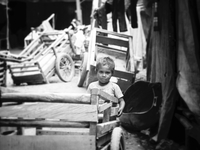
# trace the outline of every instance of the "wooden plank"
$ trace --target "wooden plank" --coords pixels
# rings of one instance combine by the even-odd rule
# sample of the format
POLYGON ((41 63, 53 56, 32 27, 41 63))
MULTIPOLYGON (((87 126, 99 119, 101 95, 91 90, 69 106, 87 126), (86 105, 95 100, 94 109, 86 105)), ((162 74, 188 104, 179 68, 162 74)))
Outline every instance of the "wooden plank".
POLYGON ((19 56, 26 56, 30 55, 30 53, 33 49, 35 47, 39 44, 40 40, 39 41, 40 36, 42 36, 41 34, 38 38, 37 36, 37 39, 33 40, 24 50, 20 52, 19 56))
POLYGON ((35 65, 36 67, 35 62, 25 62, 27 63, 22 63, 14 64, 14 63, 7 66, 12 69, 17 68, 22 68, 26 67, 24 68, 29 67, 35 67, 35 65))
POLYGON ((111 110, 110 106, 108 109, 104 110, 103 115, 103 122, 107 122, 110 121, 111 110))
POLYGON ((96 37, 96 43, 100 43, 105 44, 113 45, 117 46, 128 47, 129 45, 128 41, 123 40, 121 39, 117 39, 104 36, 98 35, 96 37))
POLYGON ((89 127, 89 123, 74 122, 70 122, 59 120, 42 120, 28 119, 30 120, 24 119, 26 120, 22 119, 12 119, 6 118, 8 119, 0 119, 0 126, 8 126, 12 127, 10 126, 19 127, 60 127, 64 128, 68 127, 81 128, 87 128, 89 127))
POLYGON ((111 139, 111 133, 113 132, 108 132, 110 133, 107 133, 103 135, 102 136, 97 138, 97 148, 99 148, 99 149, 103 147, 101 146, 106 144, 104 143, 108 143, 111 139))
POLYGON ((13 78, 14 83, 24 83, 28 82, 33 83, 43 83, 44 81, 44 80, 41 74, 29 74, 22 76, 21 74, 20 76, 16 74, 13 74, 12 78, 13 78))
POLYGON ((34 103, 30 104, 26 104, 13 106, 8 106, 0 108, 0 117, 18 117, 20 118, 31 119, 35 118, 40 119, 62 119, 66 121, 85 122, 96 122, 98 121, 97 112, 97 106, 95 105, 81 104, 73 104, 55 103, 34 103))
MULTIPOLYGON (((95 135, 96 138, 96 132, 97 134, 96 130, 97 131, 96 127, 98 120, 98 113, 96 114, 97 120, 97 122, 91 122, 90 125, 90 135, 95 135)), ((92 106, 96 106, 96 111, 98 112, 97 108, 99 97, 99 96, 91 94, 90 100, 91 98, 91 104, 92 106)))
POLYGON ((44 135, 42 136, 0 136, 0 144, 1 150, 67 150, 65 149, 70 150, 95 150, 96 145, 96 141, 95 136, 87 135, 55 135, 53 136, 49 135, 44 135))
POLYGON ((89 128, 44 128, 40 129, 37 129, 36 131, 36 135, 89 135, 89 128))
POLYGON ((59 103, 57 102, 64 103, 74 103, 85 104, 89 104, 90 102, 90 94, 86 93, 2 93, 1 97, 1 101, 4 102, 48 102, 55 103, 53 102, 59 103))
POLYGON ((133 76, 134 78, 134 73, 132 72, 127 72, 129 71, 124 72, 124 71, 115 70, 114 73, 114 75, 112 76, 120 78, 125 79, 132 82, 133 76))
POLYGON ((133 42, 133 37, 129 37, 129 53, 130 59, 129 57, 130 65, 130 71, 135 72, 136 71, 135 68, 135 60, 134 55, 133 42))
POLYGON ((96 31, 103 33, 105 33, 119 37, 126 38, 133 37, 130 35, 124 34, 110 31, 104 29, 96 28, 96 31))
POLYGON ((115 127, 119 126, 119 121, 115 120, 116 121, 111 121, 103 123, 97 124, 97 137, 101 136, 108 132, 109 131, 113 130, 115 127))
POLYGON ((98 112, 102 112, 107 109, 111 107, 112 105, 112 103, 105 103, 101 105, 99 105, 98 110, 98 112))
POLYGON ((96 42, 96 46, 100 49, 105 49, 109 51, 116 52, 122 55, 126 54, 127 50, 121 49, 119 49, 105 45, 104 45, 97 43, 96 42))
POLYGON ((91 92, 91 94, 96 95, 97 95, 104 100, 109 102, 118 103, 118 99, 115 97, 110 95, 103 91, 97 89, 93 89, 91 92))

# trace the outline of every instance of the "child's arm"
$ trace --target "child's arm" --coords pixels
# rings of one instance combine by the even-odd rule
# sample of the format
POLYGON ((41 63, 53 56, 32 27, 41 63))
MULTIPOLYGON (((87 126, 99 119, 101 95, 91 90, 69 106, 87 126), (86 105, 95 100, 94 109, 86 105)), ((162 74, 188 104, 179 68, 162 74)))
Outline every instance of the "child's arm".
POLYGON ((118 115, 119 117, 122 113, 125 106, 125 102, 123 98, 119 98, 119 104, 118 115))

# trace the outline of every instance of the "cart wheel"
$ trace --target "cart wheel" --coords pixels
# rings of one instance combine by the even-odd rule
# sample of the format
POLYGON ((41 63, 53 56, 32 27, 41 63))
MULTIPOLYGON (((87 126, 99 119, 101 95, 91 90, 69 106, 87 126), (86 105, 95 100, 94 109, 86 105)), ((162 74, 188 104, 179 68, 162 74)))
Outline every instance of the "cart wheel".
POLYGON ((87 69, 86 71, 88 58, 88 53, 84 53, 84 56, 83 56, 81 65, 79 69, 79 74, 78 87, 83 87, 83 85, 86 79, 87 73, 87 69))
POLYGON ((67 54, 59 54, 56 60, 56 65, 55 63, 56 71, 56 72, 58 76, 60 79, 61 80, 64 82, 66 82, 71 81, 75 73, 75 70, 74 63, 71 57, 67 54))
POLYGON ((121 127, 117 127, 113 129, 111 137, 111 145, 110 150, 125 150, 125 142, 123 129, 121 127))

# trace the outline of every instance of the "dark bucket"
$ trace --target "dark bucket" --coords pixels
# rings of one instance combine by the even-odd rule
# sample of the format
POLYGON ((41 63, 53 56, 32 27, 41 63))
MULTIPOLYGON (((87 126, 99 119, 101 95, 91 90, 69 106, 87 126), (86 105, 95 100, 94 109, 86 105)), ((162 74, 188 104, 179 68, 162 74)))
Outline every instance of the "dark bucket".
POLYGON ((159 120, 159 113, 161 105, 162 99, 162 95, 161 84, 159 83, 152 83, 145 81, 138 81, 130 86, 126 91, 124 94, 124 99, 126 104, 124 110, 122 114, 119 118, 121 122, 121 125, 126 129, 130 131, 134 131, 143 130, 153 127, 159 120))

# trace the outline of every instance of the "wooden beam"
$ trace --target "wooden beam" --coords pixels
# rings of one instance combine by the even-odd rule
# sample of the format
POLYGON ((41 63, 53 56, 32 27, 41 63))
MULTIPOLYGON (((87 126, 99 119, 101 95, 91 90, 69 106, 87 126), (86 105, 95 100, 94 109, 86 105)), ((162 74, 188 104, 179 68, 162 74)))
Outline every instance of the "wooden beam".
POLYGON ((109 102, 118 103, 118 99, 115 97, 108 94, 107 93, 97 89, 93 89, 91 92, 91 94, 96 95, 97 95, 104 100, 109 102))
POLYGON ((107 109, 111 107, 112 105, 112 103, 105 103, 101 105, 99 105, 98 110, 99 113, 102 112, 107 109))
POLYGON ((117 46, 128 47, 129 45, 128 41, 126 41, 121 39, 109 38, 111 37, 97 35, 96 38, 96 43, 108 44, 117 46))
POLYGON ((2 93, 1 98, 1 102, 47 102, 56 103, 60 102, 61 103, 72 103, 89 104, 90 102, 90 94, 82 93, 2 93))
POLYGON ((106 132, 110 131, 116 127, 119 126, 119 121, 115 120, 116 121, 111 121, 104 123, 97 124, 97 137, 104 135, 106 132))
POLYGON ((1 107, 0 112, 0 117, 11 117, 29 119, 61 119, 65 121, 85 122, 98 122, 97 110, 97 106, 95 105, 81 104, 74 104, 56 103, 33 103, 29 104, 25 104, 12 106, 1 107))
POLYGON ((30 120, 16 119, 0 119, 0 126, 6 126, 23 127, 58 127, 56 128, 60 127, 64 128, 68 127, 79 128, 87 128, 89 127, 89 123, 72 122, 63 121, 59 120, 52 121, 48 120, 39 120, 31 119, 33 120, 28 119, 30 120))

